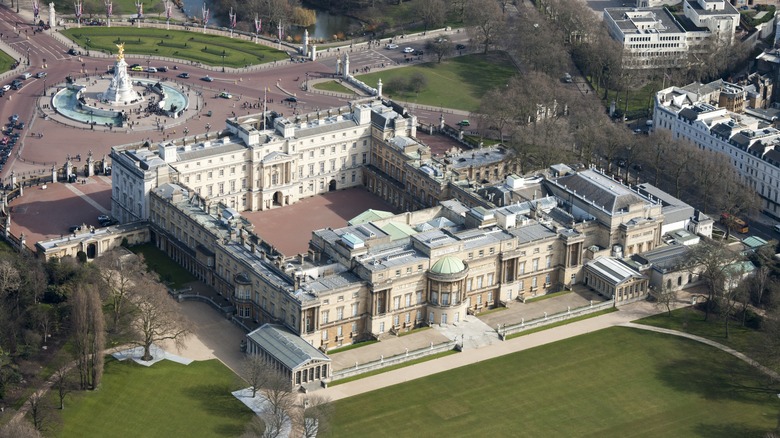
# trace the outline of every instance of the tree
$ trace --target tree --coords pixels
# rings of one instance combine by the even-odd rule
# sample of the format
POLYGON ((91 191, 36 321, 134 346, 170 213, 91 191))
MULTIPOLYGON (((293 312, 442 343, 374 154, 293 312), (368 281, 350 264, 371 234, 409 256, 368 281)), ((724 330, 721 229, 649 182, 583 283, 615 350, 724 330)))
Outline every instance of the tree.
POLYGON ((135 331, 136 339, 134 343, 144 348, 142 360, 147 361, 152 360, 151 348, 152 344, 168 340, 174 342, 177 347, 182 348, 184 339, 190 334, 187 321, 181 314, 169 296, 163 285, 149 278, 140 278, 136 289, 138 293, 133 296, 132 303, 134 308, 132 326, 135 331))
POLYGON ((270 407, 265 423, 267 437, 277 437, 282 431, 285 424, 291 421, 291 414, 295 405, 296 395, 292 392, 290 380, 281 373, 275 370, 270 370, 268 379, 265 384, 262 391, 263 395, 269 403, 270 407))
POLYGON ((42 438, 41 434, 28 422, 20 418, 20 419, 11 420, 10 422, 0 427, 0 438, 42 438))
POLYGON ((98 267, 103 284, 102 288, 104 299, 109 306, 112 322, 111 331, 118 332, 121 321, 129 311, 127 304, 128 299, 133 292, 139 278, 146 274, 146 265, 142 256, 137 256, 133 254, 125 254, 118 250, 114 250, 107 253, 98 258, 95 262, 98 267))
POLYGON ((453 51, 453 46, 451 42, 447 40, 440 39, 432 41, 430 39, 426 44, 426 50, 436 55, 438 63, 441 63, 442 59, 447 56, 451 55, 453 51))
POLYGON ((64 400, 67 394, 71 392, 71 383, 68 374, 69 368, 63 365, 56 370, 53 376, 54 387, 56 391, 59 401, 59 408, 60 410, 64 409, 64 400))
POLYGON ((258 390, 265 386, 269 378, 269 368, 261 357, 257 355, 249 355, 245 357, 243 365, 243 374, 245 379, 252 389, 252 397, 254 398, 258 390))
POLYGON ((302 406, 297 410, 296 421, 300 434, 304 438, 314 438, 318 436, 326 436, 328 432, 334 409, 332 404, 328 398, 315 394, 304 397, 302 406))
POLYGON ((426 0, 417 4, 416 10, 416 14, 422 21, 424 26, 424 30, 440 27, 445 22, 446 16, 446 3, 442 0, 426 0))
POLYGON ((465 15, 469 29, 475 40, 484 46, 484 52, 486 55, 491 46, 503 31, 505 26, 504 18, 498 3, 494 0, 469 0, 466 6, 466 11, 465 15))
POLYGON ((678 297, 678 291, 672 288, 668 288, 663 283, 660 288, 655 288, 651 289, 650 294, 655 300, 656 306, 662 306, 666 308, 669 316, 671 316, 672 305, 677 301, 678 297))
POLYGON ((76 353, 77 368, 79 372, 81 389, 97 389, 102 376, 104 359, 103 352, 105 345, 105 323, 97 288, 94 284, 80 284, 74 292, 72 299, 73 340, 76 353))
MULTIPOLYGON (((688 261, 688 269, 694 275, 698 274, 707 288, 708 297, 705 306, 705 322, 709 319, 710 314, 721 304, 727 305, 733 290, 739 282, 744 273, 738 266, 738 262, 744 261, 739 253, 730 249, 721 241, 703 241, 692 249, 688 261)), ((728 324, 725 328, 728 332, 728 324)))
POLYGON ((41 335, 43 340, 43 344, 45 344, 50 336, 56 319, 54 312, 54 308, 51 304, 40 303, 32 307, 32 319, 41 331, 41 335))
POLYGON ((33 423, 33 426, 38 432, 43 430, 46 417, 46 410, 47 408, 44 396, 38 392, 34 392, 28 400, 29 407, 28 411, 33 423))
POLYGON ((412 91, 418 94, 427 87, 427 77, 421 72, 413 72, 410 77, 409 85, 412 91))

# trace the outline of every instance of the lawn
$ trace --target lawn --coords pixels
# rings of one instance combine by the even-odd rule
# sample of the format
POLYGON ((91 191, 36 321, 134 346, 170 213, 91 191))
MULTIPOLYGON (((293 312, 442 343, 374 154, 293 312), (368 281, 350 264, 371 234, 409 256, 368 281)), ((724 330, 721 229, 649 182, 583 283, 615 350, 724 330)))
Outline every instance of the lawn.
MULTIPOLYGON (((106 6, 103 1, 98 2, 83 2, 83 11, 82 22, 89 21, 93 19, 105 21, 106 6)), ((135 0, 112 0, 112 10, 113 16, 112 20, 116 20, 119 15, 127 15, 136 14, 135 0)), ((144 15, 148 17, 158 17, 158 10, 164 19, 164 9, 162 0, 143 0, 144 15)), ((63 14, 69 14, 71 15, 75 13, 74 2, 65 0, 54 0, 56 10, 58 15, 63 14)), ((48 9, 45 9, 42 3, 41 13, 44 14, 44 10, 48 15, 48 9)), ((47 19, 47 16, 42 19, 47 19)))
POLYGON ((5 72, 11 70, 11 65, 15 62, 14 58, 7 54, 7 53, 0 51, 0 72, 5 72))
POLYGON ((230 393, 243 386, 237 376, 217 360, 194 362, 187 366, 165 360, 148 367, 142 366, 130 361, 121 362, 108 357, 102 383, 98 391, 75 393, 69 395, 62 413, 63 425, 56 435, 60 437, 235 437, 240 435, 254 414, 230 393))
POLYGON ((352 90, 342 85, 338 82, 334 80, 330 81, 316 83, 312 86, 314 89, 341 93, 352 94, 356 94, 352 90))
POLYGON ((741 326, 740 322, 733 321, 729 324, 730 338, 725 338, 725 325, 716 314, 710 314, 710 321, 704 321, 705 312, 689 307, 686 307, 672 311, 671 316, 666 312, 634 321, 637 323, 680 331, 707 338, 740 351, 749 354, 751 346, 755 344, 760 333, 753 329, 741 326))
POLYGON ((229 67, 241 67, 287 59, 288 55, 284 52, 245 40, 199 33, 195 31, 171 30, 149 28, 121 27, 84 27, 67 29, 61 33, 86 50, 97 50, 114 54, 118 52, 116 44, 124 42, 125 53, 130 54, 162 56, 198 62, 215 66, 223 65, 229 67))
POLYGON ((693 341, 645 331, 616 327, 486 361, 335 402, 335 417, 331 436, 401 436, 550 437, 638 437, 715 437, 760 436, 776 427, 779 406, 776 394, 780 387, 766 388, 754 369, 721 351, 693 341))
POLYGON ((381 78, 385 88, 383 94, 394 99, 419 104, 470 111, 477 111, 482 97, 488 90, 505 85, 517 72, 506 54, 498 52, 486 55, 476 54, 447 59, 441 63, 432 62, 360 75, 356 78, 374 87, 381 78), (424 88, 417 94, 411 91, 395 92, 387 87, 396 77, 406 80, 419 71, 426 79, 424 88))
POLYGON ((616 100, 616 111, 621 114, 625 113, 629 120, 648 118, 651 114, 654 96, 661 89, 662 84, 657 82, 653 82, 646 84, 640 89, 636 91, 635 87, 630 89, 627 94, 625 90, 619 91, 610 89, 606 102, 604 99, 605 92, 603 88, 599 88, 597 84, 591 81, 591 84, 604 105, 608 110, 612 101, 616 100), (626 93, 628 96, 628 104, 626 107, 626 93))
POLYGON ((157 273, 162 281, 174 289, 182 288, 185 284, 196 280, 196 278, 185 269, 171 259, 162 251, 157 248, 152 244, 135 245, 128 249, 137 254, 143 254, 149 270, 157 273))

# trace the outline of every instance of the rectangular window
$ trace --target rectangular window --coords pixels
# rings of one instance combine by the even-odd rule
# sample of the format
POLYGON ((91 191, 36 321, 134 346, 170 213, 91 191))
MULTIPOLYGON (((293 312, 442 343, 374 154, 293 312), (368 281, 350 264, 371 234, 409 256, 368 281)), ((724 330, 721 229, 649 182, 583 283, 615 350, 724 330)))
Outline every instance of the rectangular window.
POLYGON ((521 262, 519 265, 519 274, 525 274, 525 268, 526 262, 521 262))
POLYGON ((338 326, 337 329, 337 336, 339 337, 343 336, 343 328, 342 326, 338 326))
POLYGON ((534 272, 538 271, 539 267, 539 259, 537 258, 532 260, 532 272, 534 272))
POLYGON ((411 305, 411 294, 406 294, 405 297, 405 307, 410 307, 411 305))
POLYGON ((338 307, 337 310, 337 314, 336 319, 339 320, 343 319, 343 313, 344 307, 338 307))
POLYGON ((492 302, 493 300, 493 295, 492 291, 490 292, 488 292, 487 299, 488 303, 492 302))
POLYGON ((357 333, 357 323, 355 322, 356 323, 352 323, 351 328, 351 332, 353 333, 357 333))
POLYGON ((352 306, 352 316, 354 317, 358 316, 359 303, 353 303, 352 306))
POLYGON ((411 319, 411 313, 409 312, 408 311, 405 315, 405 323, 410 323, 411 319))
POLYGON ((493 285, 494 278, 494 274, 493 273, 489 273, 488 275, 487 273, 487 286, 489 287, 493 285))
POLYGON ((416 294, 416 300, 417 304, 421 304, 423 301, 423 292, 421 291, 417 291, 416 294))
POLYGON ((322 312, 322 324, 327 324, 328 322, 329 315, 329 311, 327 310, 323 311, 322 312))
POLYGON ((397 296, 393 298, 393 310, 398 310, 400 307, 400 297, 397 296))
POLYGON ((394 315, 393 322, 394 326, 398 326, 400 325, 399 322, 400 316, 398 315, 394 315))
POLYGON ((550 268, 551 267, 551 263, 552 257, 551 255, 547 255, 546 258, 545 262, 545 266, 546 268, 550 268))
POLYGON ((481 289, 483 286, 483 281, 484 277, 483 276, 479 276, 478 278, 477 276, 477 289, 481 289))
POLYGON ((471 278, 467 279, 467 285, 466 290, 471 292, 473 284, 473 280, 474 279, 471 278))
POLYGON ((380 322, 379 329, 379 333, 384 333, 385 329, 385 324, 384 322, 380 322))
POLYGON ((322 339, 323 341, 327 341, 328 339, 328 332, 329 331, 326 330, 322 331, 322 339))
POLYGON ((551 277, 550 274, 547 274, 545 278, 545 284, 548 285, 549 285, 551 281, 551 277))

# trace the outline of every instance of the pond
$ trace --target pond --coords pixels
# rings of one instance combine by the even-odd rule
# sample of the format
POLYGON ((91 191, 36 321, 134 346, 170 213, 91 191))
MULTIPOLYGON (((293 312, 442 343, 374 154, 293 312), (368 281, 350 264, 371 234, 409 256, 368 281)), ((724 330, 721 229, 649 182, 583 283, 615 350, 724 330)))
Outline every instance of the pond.
MULTIPOLYGON (((345 34, 358 31, 361 27, 360 21, 353 18, 341 15, 333 15, 326 11, 315 10, 316 18, 316 23, 308 28, 310 38, 330 40, 333 35, 341 33, 345 34)), ((183 0, 185 15, 199 19, 203 16, 202 15, 203 0, 183 0)), ((217 27, 227 25, 218 18, 213 16, 215 9, 214 4, 219 0, 206 0, 204 5, 212 11, 210 15, 209 24, 217 27)), ((302 37, 304 32, 304 28, 295 26, 287 29, 288 35, 299 41, 302 37)), ((239 19, 247 19, 251 21, 254 17, 239 17, 239 19)), ((266 28, 265 22, 262 27, 266 28)))

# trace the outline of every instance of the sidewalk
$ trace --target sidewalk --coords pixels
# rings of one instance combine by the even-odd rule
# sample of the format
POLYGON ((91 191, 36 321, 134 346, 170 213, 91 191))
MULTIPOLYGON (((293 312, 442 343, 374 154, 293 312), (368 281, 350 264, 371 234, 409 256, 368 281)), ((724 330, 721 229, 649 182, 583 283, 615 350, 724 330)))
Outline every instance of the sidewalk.
MULTIPOLYGON (((467 350, 461 353, 380 374, 324 389, 316 393, 333 401, 375 390, 490 359, 607 328, 622 325, 641 318, 664 312, 666 310, 646 301, 641 301, 620 307, 619 311, 530 334, 475 350, 467 350)), ((680 300, 674 308, 689 306, 690 300, 687 294, 681 294, 680 300)))

